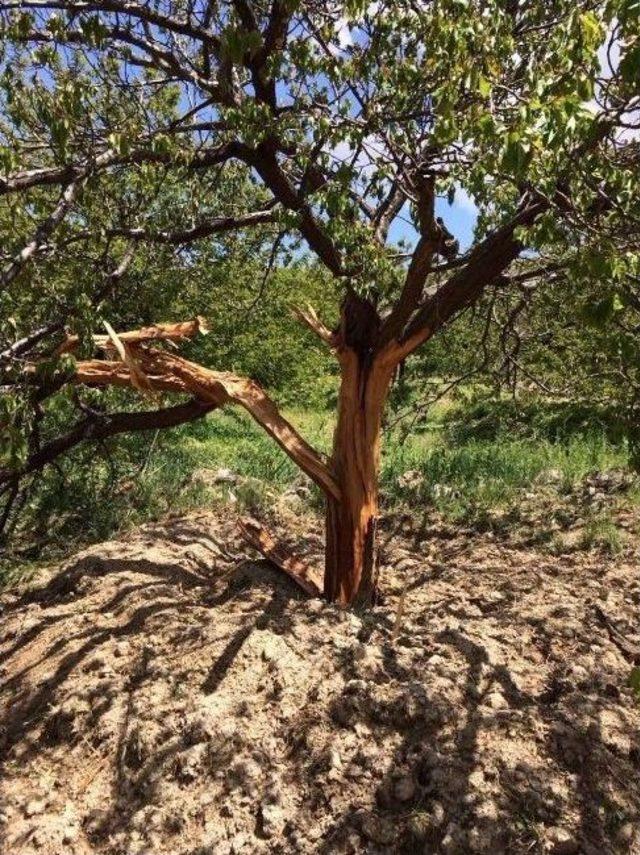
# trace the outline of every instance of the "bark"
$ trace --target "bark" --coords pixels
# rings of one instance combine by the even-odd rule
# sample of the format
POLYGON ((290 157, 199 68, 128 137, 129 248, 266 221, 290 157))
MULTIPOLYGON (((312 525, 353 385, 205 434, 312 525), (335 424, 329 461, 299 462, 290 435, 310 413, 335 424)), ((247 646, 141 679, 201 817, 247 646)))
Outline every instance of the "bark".
POLYGON ((243 537, 261 553, 293 580, 304 592, 313 597, 321 596, 321 590, 314 576, 313 569, 302 559, 293 553, 285 544, 274 539, 266 529, 257 521, 248 518, 239 521, 238 525, 243 537))
POLYGON ((376 598, 377 570, 376 536, 379 512, 378 495, 381 426, 383 411, 396 362, 386 356, 373 356, 373 347, 377 339, 378 325, 368 305, 358 298, 351 298, 345 304, 338 352, 341 374, 337 421, 331 463, 340 491, 340 500, 327 495, 324 593, 327 599, 346 605, 355 604, 370 605, 376 598))
POLYGON ((0 469, 0 488, 8 483, 43 468, 85 441, 102 441, 122 433, 130 433, 174 427, 203 417, 216 407, 212 404, 205 404, 197 400, 193 400, 168 408, 147 411, 110 413, 102 415, 97 414, 86 417, 73 426, 67 433, 52 440, 30 455, 19 469, 0 469))

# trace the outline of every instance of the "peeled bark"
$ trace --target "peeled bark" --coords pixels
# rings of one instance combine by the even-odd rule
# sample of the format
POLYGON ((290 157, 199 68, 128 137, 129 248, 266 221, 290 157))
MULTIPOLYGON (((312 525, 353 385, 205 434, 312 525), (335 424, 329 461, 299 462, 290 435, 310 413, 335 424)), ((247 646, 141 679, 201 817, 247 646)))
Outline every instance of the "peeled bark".
MULTIPOLYGON (((90 386, 114 385, 133 388, 154 397, 158 392, 189 393, 204 409, 233 404, 243 406, 301 468, 323 491, 326 498, 326 547, 324 593, 328 600, 345 605, 355 604, 370 605, 376 598, 376 532, 378 520, 378 484, 380 457, 380 437, 383 409, 397 360, 397 343, 391 343, 376 351, 381 320, 373 304, 352 292, 344 303, 340 328, 334 332, 327 331, 321 336, 336 352, 342 373, 332 459, 325 461, 295 430, 264 391, 253 381, 225 372, 216 372, 152 345, 159 339, 182 340, 198 332, 201 323, 165 324, 120 335, 108 327, 109 336, 96 336, 96 343, 111 358, 76 362, 73 381, 90 386)), ((253 536, 248 539, 310 593, 318 590, 304 565, 276 548, 275 542, 264 536, 253 536)), ((320 322, 309 312, 304 319, 319 334, 320 322)), ((64 349, 73 350, 77 343, 74 339, 64 349)))
MULTIPOLYGON (((378 497, 381 422, 384 406, 396 363, 382 355, 371 359, 369 348, 346 345, 337 352, 341 367, 341 382, 338 405, 338 415, 332 455, 332 470, 340 488, 340 500, 327 496, 324 593, 327 599, 344 605, 355 604, 369 605, 375 600, 377 580, 376 537, 379 512, 378 497)), ((344 338, 349 341, 348 333, 344 338)))

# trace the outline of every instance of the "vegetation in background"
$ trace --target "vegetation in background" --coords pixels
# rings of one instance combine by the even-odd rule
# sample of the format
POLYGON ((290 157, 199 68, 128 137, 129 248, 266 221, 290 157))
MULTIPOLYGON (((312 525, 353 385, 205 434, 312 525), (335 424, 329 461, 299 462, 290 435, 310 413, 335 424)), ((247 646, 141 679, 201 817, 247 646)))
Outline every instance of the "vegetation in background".
POLYGON ((379 481, 388 507, 410 497, 461 519, 506 504, 551 467, 567 487, 591 466, 608 466, 637 447, 639 267, 637 115, 639 38, 636 0, 513 4, 468 2, 361 4, 194 4, 87 4, 19 1, 0 11, 0 383, 0 538, 20 541, 30 522, 43 551, 59 517, 61 538, 88 497, 98 532, 164 508, 163 490, 177 503, 192 501, 177 474, 197 464, 203 448, 243 470, 252 462, 252 481, 278 489, 293 479, 290 465, 239 422, 215 415, 203 431, 171 439, 135 437, 115 446, 114 434, 184 422, 231 403, 244 407, 324 493, 327 525, 324 594, 342 603, 373 602, 379 481), (338 426, 331 447, 321 436, 317 451, 283 419, 279 405, 319 415, 332 410, 338 426), (453 205, 464 192, 479 212, 470 248, 462 251, 442 202, 453 205), (214 334, 184 345, 204 323, 148 329, 155 322, 204 315, 214 334), (381 473, 378 452, 381 424, 389 433, 381 473), (461 400, 461 390, 477 391, 486 384, 484 400, 461 400), (458 406, 458 415, 432 409, 439 401, 458 406), (290 311, 293 302, 306 333, 294 326, 290 311), (112 328, 134 330, 123 344, 112 328), (618 405, 625 411, 619 426, 611 415, 618 405), (116 386, 120 391, 85 391, 96 386, 116 386), (192 363, 172 352, 178 344, 192 363))
MULTIPOLYGON (((476 388, 464 390, 434 406, 420 430, 405 434, 401 423, 388 432, 382 459, 382 500, 386 513, 408 510, 418 518, 470 525, 507 534, 529 529, 530 538, 557 548, 552 526, 557 517, 536 515, 534 525, 528 521, 522 505, 535 510, 549 497, 577 506, 584 481, 590 474, 629 469, 628 441, 615 430, 615 420, 599 410, 533 399, 518 408, 511 399, 494 399, 476 388)), ((225 508, 268 514, 280 498, 290 495, 296 513, 320 513, 320 491, 302 481, 296 467, 242 411, 231 410, 210 415, 206 420, 165 432, 157 431, 109 442, 104 446, 80 448, 45 473, 27 499, 14 540, 16 548, 2 564, 4 574, 22 572, 31 560, 56 557, 88 542, 106 538, 135 524, 202 507, 225 508), (293 491, 303 485, 302 499, 293 491), (213 483, 217 472, 222 472, 220 483, 213 483), (231 483, 226 480, 227 471, 235 477, 231 483)), ((576 548, 603 548, 615 555, 625 544, 610 511, 586 509, 581 537, 572 545, 576 548)), ((330 448, 335 416, 331 410, 304 408, 285 413, 322 451, 330 448)), ((624 493, 625 501, 636 504, 634 491, 624 493)))

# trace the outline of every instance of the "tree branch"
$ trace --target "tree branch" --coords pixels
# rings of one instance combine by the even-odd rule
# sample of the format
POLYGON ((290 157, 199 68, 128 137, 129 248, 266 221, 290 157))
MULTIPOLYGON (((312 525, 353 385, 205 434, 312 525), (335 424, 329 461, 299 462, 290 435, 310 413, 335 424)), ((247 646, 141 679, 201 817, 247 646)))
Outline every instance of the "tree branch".
POLYGON ((179 245, 189 243, 212 235, 268 223, 273 223, 277 218, 277 213, 271 209, 266 209, 241 215, 215 218, 207 222, 203 222, 192 228, 181 231, 161 231, 155 232, 140 228, 111 228, 106 231, 107 236, 126 237, 134 241, 141 241, 179 245))
MULTIPOLYGON (((341 492, 333 474, 321 457, 280 413, 275 403, 256 382, 227 372, 216 372, 171 353, 150 347, 145 342, 155 339, 169 337, 167 331, 172 325, 159 325, 151 330, 142 330, 116 335, 126 349, 127 362, 100 360, 78 361, 72 382, 92 386, 104 386, 113 385, 131 388, 141 388, 140 377, 144 377, 144 388, 150 392, 163 391, 192 394, 199 402, 216 406, 235 404, 243 406, 297 465, 325 492, 338 499, 341 492)), ((99 345, 111 350, 104 337, 97 337, 99 345)), ((181 337, 185 336, 185 325, 173 325, 181 328, 181 337)), ((192 321, 191 328, 197 331, 192 321)))
POLYGON ((404 358, 430 337, 454 315, 472 302, 482 293, 483 289, 507 269, 510 263, 517 258, 523 248, 521 243, 513 237, 517 226, 530 224, 549 207, 549 202, 536 196, 524 198, 519 211, 510 221, 487 236, 470 254, 467 264, 446 281, 438 290, 417 312, 401 337, 394 355, 399 361, 404 358))
POLYGON ((65 434, 51 441, 30 456, 19 469, 0 469, 0 484, 7 482, 43 468, 84 441, 102 441, 117 434, 173 427, 202 417, 216 408, 214 404, 209 404, 194 400, 168 408, 148 411, 132 412, 124 412, 101 415, 93 414, 79 422, 65 434))
POLYGON ((321 340, 331 348, 337 347, 336 337, 333 332, 322 323, 312 306, 308 305, 306 309, 301 307, 292 307, 293 316, 317 335, 321 340))

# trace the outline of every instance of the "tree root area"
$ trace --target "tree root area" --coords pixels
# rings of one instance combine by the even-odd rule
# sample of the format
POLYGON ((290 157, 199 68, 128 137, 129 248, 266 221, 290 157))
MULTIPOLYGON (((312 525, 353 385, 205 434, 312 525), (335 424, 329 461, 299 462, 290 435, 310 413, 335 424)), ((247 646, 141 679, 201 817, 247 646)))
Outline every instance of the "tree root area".
MULTIPOLYGON (((384 532, 380 577, 384 600, 370 612, 352 613, 310 596, 265 561, 251 559, 233 516, 201 513, 141 527, 123 539, 98 545, 2 594, 0 634, 0 851, 17 855, 224 855, 228 853, 630 853, 640 851, 640 701, 629 684, 633 664, 613 634, 637 649, 640 593, 636 556, 578 553, 557 557, 468 533, 447 537, 408 531, 384 532)), ((319 535, 311 531, 311 550, 320 564, 319 535)))

